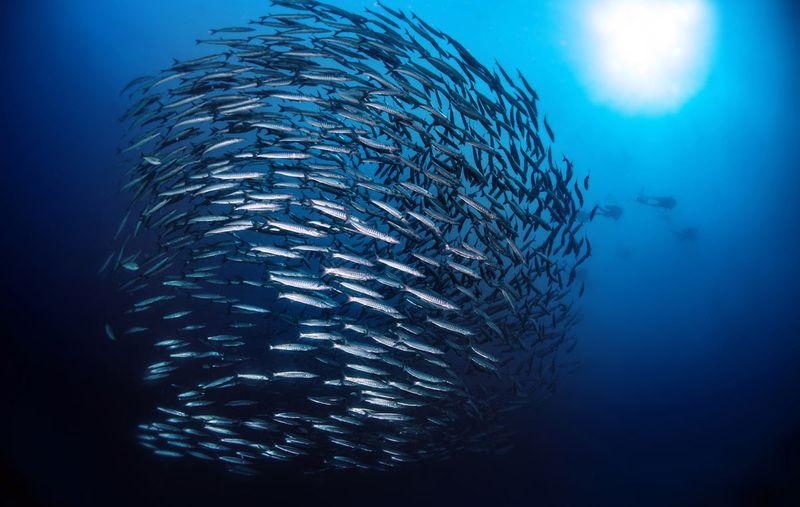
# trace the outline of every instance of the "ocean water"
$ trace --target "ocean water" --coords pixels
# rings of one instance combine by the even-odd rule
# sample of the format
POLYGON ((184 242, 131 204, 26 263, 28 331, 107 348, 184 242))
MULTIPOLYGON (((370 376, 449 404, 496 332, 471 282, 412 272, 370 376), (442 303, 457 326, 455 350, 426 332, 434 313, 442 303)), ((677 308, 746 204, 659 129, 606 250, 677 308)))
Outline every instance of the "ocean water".
MULTIPOLYGON (((2 171, 4 307, 4 404, 0 485, 10 505, 251 505, 268 502, 283 505, 645 505, 800 505, 800 313, 798 309, 798 116, 798 8, 787 0, 708 2, 714 16, 707 68, 696 91, 679 107, 657 113, 632 111, 602 99, 585 72, 592 58, 580 18, 589 1, 386 1, 390 7, 411 10, 470 49, 479 60, 521 70, 536 88, 559 145, 582 173, 591 172, 589 203, 614 204, 625 209, 618 222, 600 216, 588 226, 594 253, 585 266, 575 371, 562 375, 555 394, 513 422, 519 431, 514 451, 500 456, 467 455, 389 473, 351 473, 308 477, 280 469, 254 479, 232 477, 202 463, 158 459, 135 444, 134 426, 149 416, 152 392, 140 383, 141 360, 104 337, 103 325, 118 309, 111 283, 96 276, 127 203, 118 191, 122 168, 116 151, 123 131, 117 119, 128 103, 117 92, 132 78, 204 52, 192 42, 214 27, 239 25, 270 10, 265 1, 7 1, 2 3, 2 171), (634 199, 639 192, 673 196, 678 204, 670 212, 643 206, 634 199), (695 226, 697 239, 681 242, 673 231, 695 226)), ((353 0, 334 3, 356 12, 373 3, 353 0)))

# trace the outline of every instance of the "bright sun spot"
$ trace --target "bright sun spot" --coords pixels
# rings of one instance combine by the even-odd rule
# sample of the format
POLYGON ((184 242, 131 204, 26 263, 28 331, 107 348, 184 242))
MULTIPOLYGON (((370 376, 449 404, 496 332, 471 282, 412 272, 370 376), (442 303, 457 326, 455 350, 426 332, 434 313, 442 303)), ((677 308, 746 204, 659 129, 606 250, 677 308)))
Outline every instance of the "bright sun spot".
POLYGON ((711 8, 702 0, 607 0, 588 4, 586 9, 591 85, 598 99, 628 112, 656 114, 676 110, 702 86, 707 74, 713 26, 711 8))

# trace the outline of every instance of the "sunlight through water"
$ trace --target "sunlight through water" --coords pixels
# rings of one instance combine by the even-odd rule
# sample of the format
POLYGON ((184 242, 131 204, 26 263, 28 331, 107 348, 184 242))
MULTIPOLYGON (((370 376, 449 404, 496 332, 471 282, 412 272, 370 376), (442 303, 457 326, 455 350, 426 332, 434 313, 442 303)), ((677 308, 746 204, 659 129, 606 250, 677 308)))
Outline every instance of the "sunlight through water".
POLYGON ((588 59, 587 72, 588 83, 595 99, 628 113, 659 114, 677 110, 702 87, 708 71, 713 35, 713 11, 704 0, 607 0, 586 4, 584 16, 588 59))

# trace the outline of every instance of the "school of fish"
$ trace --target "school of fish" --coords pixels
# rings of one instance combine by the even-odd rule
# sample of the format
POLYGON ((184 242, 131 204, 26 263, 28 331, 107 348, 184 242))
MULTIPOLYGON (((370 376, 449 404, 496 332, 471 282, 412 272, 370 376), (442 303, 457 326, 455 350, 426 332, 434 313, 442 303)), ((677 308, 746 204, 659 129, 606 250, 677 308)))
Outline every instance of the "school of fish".
POLYGON ((568 159, 552 154, 553 131, 538 112, 536 92, 521 74, 482 65, 460 43, 414 16, 379 5, 360 14, 311 0, 274 0, 271 13, 243 26, 212 30, 213 38, 197 42, 217 48, 201 58, 177 62, 157 75, 135 79, 123 90, 133 104, 123 116, 127 133, 122 149, 126 170, 123 191, 131 200, 101 272, 112 274, 130 305, 125 313, 105 326, 108 336, 149 350, 144 381, 155 384, 153 421, 139 425, 137 439, 159 456, 217 461, 232 472, 251 475, 273 461, 293 461, 307 471, 352 468, 387 470, 408 462, 444 459, 462 450, 498 451, 514 441, 506 423, 513 412, 553 390, 561 363, 575 345, 576 301, 583 291, 575 282, 576 270, 592 251, 578 218, 590 180, 576 176, 568 159))

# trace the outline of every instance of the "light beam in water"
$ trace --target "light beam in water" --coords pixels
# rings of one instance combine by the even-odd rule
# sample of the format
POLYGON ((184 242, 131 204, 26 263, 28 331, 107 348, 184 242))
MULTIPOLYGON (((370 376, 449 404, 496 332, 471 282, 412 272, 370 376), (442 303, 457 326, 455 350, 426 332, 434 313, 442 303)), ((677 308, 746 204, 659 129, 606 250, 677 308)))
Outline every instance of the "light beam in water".
POLYGON ((658 114, 676 110, 701 88, 707 73, 713 28, 713 15, 711 7, 702 0, 609 0, 588 4, 585 9, 585 25, 588 47, 588 78, 596 99, 630 113, 658 114))

